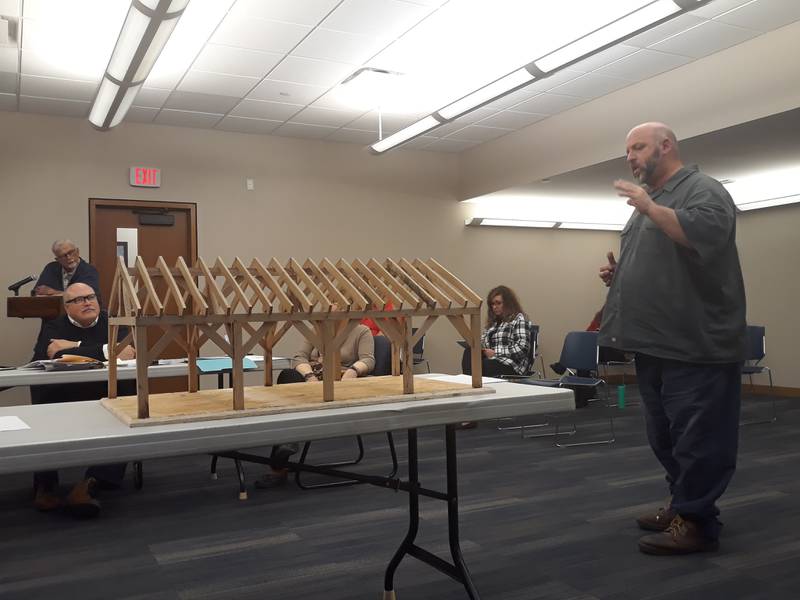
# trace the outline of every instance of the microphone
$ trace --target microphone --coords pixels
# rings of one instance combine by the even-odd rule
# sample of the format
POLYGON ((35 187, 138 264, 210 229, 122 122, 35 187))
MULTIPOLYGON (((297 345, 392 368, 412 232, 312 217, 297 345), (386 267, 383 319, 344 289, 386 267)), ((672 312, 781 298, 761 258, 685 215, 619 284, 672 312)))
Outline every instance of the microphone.
POLYGON ((8 290, 14 292, 14 295, 17 296, 19 295, 19 288, 28 283, 36 280, 38 278, 34 275, 30 275, 8 286, 8 290))

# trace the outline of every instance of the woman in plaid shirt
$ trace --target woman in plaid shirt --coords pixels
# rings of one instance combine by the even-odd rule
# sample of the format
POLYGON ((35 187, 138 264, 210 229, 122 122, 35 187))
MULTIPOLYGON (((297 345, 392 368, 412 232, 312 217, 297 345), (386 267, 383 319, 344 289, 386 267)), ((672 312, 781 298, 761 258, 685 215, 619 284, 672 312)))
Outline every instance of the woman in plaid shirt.
MULTIPOLYGON (((502 375, 527 375, 530 367, 531 330, 527 316, 522 309, 515 293, 509 287, 501 285, 492 289, 487 296, 487 327, 482 336, 482 372, 484 376, 496 377, 502 375)), ((471 375, 471 358, 470 349, 466 348, 462 360, 462 372, 471 375)))

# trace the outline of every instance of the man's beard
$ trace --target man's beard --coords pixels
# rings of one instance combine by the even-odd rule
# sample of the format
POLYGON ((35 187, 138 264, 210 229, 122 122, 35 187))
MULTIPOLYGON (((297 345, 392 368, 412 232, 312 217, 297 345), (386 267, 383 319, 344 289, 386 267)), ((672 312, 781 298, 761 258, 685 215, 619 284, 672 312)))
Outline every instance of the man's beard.
POLYGON ((643 167, 639 169, 639 173, 637 177, 639 184, 651 186, 653 177, 654 175, 661 157, 660 149, 656 149, 653 154, 648 158, 643 167))

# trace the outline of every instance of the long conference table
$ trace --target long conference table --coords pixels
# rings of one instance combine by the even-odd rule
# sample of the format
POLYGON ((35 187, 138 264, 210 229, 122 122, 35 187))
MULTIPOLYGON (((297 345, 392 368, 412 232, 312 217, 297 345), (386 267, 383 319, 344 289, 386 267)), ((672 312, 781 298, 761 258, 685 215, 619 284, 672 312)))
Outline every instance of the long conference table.
MULTIPOLYGON (((459 539, 457 473, 456 424, 462 422, 572 411, 576 408, 571 390, 532 386, 485 378, 484 385, 493 389, 493 393, 342 408, 330 407, 321 410, 131 428, 120 421, 97 401, 0 408, 0 417, 18 417, 30 428, 0 432, 0 474, 87 465, 99 462, 122 462, 205 453, 234 453, 243 459, 270 464, 269 458, 247 454, 240 450, 303 440, 316 440, 355 435, 408 430, 408 472, 406 478, 368 475, 301 463, 289 463, 292 469, 344 478, 408 494, 409 519, 407 532, 387 566, 384 578, 384 600, 395 600, 394 573, 404 557, 411 556, 446 574, 463 585, 469 598, 478 600, 479 596, 462 556, 459 539), (442 491, 425 488, 419 482, 417 428, 444 425, 446 464, 446 490, 442 491), (446 561, 415 543, 419 522, 420 496, 446 502, 451 561, 446 561)), ((470 384, 468 376, 429 375, 436 378, 470 384)))

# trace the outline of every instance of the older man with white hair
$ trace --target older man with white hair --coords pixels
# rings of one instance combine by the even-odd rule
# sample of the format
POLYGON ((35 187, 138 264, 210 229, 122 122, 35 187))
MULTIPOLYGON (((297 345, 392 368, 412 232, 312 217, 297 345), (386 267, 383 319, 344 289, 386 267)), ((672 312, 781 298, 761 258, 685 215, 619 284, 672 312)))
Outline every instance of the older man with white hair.
POLYGON ((79 283, 84 283, 90 286, 96 294, 100 294, 99 277, 97 269, 80 257, 80 251, 76 244, 69 239, 55 241, 51 248, 55 260, 45 266, 38 279, 32 293, 38 296, 61 295, 70 284, 79 283))

